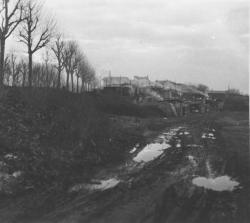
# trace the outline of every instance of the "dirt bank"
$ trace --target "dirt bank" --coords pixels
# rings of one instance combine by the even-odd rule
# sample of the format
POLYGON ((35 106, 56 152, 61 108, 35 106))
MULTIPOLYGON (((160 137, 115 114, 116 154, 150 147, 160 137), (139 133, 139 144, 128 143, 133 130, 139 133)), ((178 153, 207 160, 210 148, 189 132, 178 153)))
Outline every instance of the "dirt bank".
POLYGON ((76 96, 63 92, 43 92, 35 91, 30 98, 30 92, 15 90, 6 93, 0 102, 1 144, 1 178, 11 180, 9 185, 1 183, 0 222, 40 222, 44 223, 81 222, 125 222, 168 222, 189 223, 218 222, 222 223, 235 222, 245 223, 249 219, 250 189, 249 174, 249 125, 247 112, 234 112, 212 113, 202 115, 198 114, 176 119, 166 117, 155 108, 138 107, 123 99, 119 103, 126 110, 114 110, 109 107, 115 106, 111 98, 101 98, 95 95, 76 96))
MULTIPOLYGON (((93 178, 112 177, 121 181, 105 189, 95 188, 94 190, 84 187, 73 193, 70 202, 62 205, 38 221, 34 220, 30 222, 122 222, 176 222, 181 223, 192 222, 218 222, 222 223, 235 222, 248 223, 249 215, 250 191, 249 173, 248 114, 244 113, 233 113, 227 112, 190 117, 181 123, 172 123, 171 127, 167 126, 164 131, 159 131, 159 136, 152 140, 152 144, 169 144, 162 154, 149 161, 138 163, 134 165, 128 162, 123 169, 119 167, 101 173, 93 178)), ((146 148, 140 148, 131 156, 133 163, 141 152, 146 148)))
POLYGON ((8 211, 2 215, 9 221, 19 215, 32 216, 53 210, 59 198, 68 199, 63 196, 69 187, 79 182, 89 182, 94 174, 103 168, 112 168, 126 159, 128 150, 138 144, 144 144, 156 130, 163 128, 162 117, 162 112, 153 107, 134 105, 129 99, 118 96, 89 94, 78 95, 67 92, 49 89, 32 89, 10 88, 2 92, 0 100, 0 187, 1 205, 4 207, 20 201, 20 205, 11 210, 18 212, 17 216, 8 211))

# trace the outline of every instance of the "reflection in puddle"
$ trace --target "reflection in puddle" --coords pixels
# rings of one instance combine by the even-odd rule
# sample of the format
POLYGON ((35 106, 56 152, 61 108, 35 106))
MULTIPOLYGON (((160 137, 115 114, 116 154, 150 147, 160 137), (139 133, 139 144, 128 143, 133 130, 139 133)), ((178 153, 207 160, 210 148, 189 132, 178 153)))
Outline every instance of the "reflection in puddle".
POLYGON ((174 135, 176 135, 176 133, 183 127, 178 127, 176 128, 171 129, 167 132, 163 133, 164 138, 167 140, 171 140, 174 135))
POLYGON ((216 138, 213 133, 203 133, 202 135, 202 139, 211 139, 215 140, 216 138))
POLYGON ((178 134, 178 135, 183 137, 183 136, 187 137, 191 137, 191 136, 190 132, 186 131, 180 131, 178 134))
POLYGON ((94 184, 90 185, 92 184, 87 185, 87 189, 98 190, 104 190, 115 187, 115 186, 119 184, 120 181, 114 178, 110 178, 112 179, 104 180, 100 181, 100 184, 94 184))
POLYGON ((238 187, 239 185, 240 184, 236 181, 234 181, 228 176, 219 176, 221 177, 212 178, 198 177, 193 179, 192 182, 195 185, 199 187, 204 187, 204 188, 216 191, 232 191, 238 187))
POLYGON ((22 171, 17 171, 13 173, 12 176, 16 178, 21 177, 23 175, 22 171))
POLYGON ((176 148, 181 148, 181 143, 177 143, 176 146, 176 148))
MULTIPOLYGON (((176 127, 178 128, 173 128, 168 131, 163 133, 156 138, 153 143, 149 144, 140 151, 132 160, 138 163, 143 162, 147 162, 151 161, 155 159, 164 153, 164 149, 165 150, 171 147, 171 145, 169 144, 172 139, 182 127, 176 127)), ((133 152, 134 153, 135 151, 132 150, 131 153, 133 152)), ((179 145, 180 147, 182 146, 180 145, 179 145)))
POLYGON ((4 158, 10 160, 15 160, 19 158, 15 155, 13 154, 12 154, 8 154, 4 156, 4 158))
POLYGON ((129 152, 131 154, 136 152, 136 151, 140 146, 140 144, 138 142, 133 149, 129 152))
POLYGON ((153 143, 148 145, 140 152, 137 155, 133 160, 136 162, 148 162, 153 160, 160 156, 164 151, 164 150, 169 148, 172 146, 166 143, 153 143))
POLYGON ((238 188, 239 184, 238 182, 233 180, 228 176, 223 176, 215 177, 216 173, 214 172, 210 163, 208 159, 206 162, 206 168, 208 172, 208 177, 198 177, 193 179, 192 182, 194 185, 208 189, 216 191, 233 191, 237 186, 238 188))
POLYGON ((131 154, 135 152, 136 152, 137 148, 135 146, 130 152, 131 154))
POLYGON ((70 192, 77 192, 83 189, 90 190, 101 190, 103 191, 108 189, 113 188, 119 184, 120 182, 119 180, 115 178, 113 178, 106 180, 102 180, 97 183, 93 184, 80 184, 73 186, 70 190, 70 192))

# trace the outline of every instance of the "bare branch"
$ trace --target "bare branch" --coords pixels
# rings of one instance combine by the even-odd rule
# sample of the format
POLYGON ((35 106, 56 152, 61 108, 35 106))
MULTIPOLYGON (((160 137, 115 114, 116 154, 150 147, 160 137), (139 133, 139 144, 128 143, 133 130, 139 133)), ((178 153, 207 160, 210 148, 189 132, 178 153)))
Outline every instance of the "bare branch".
POLYGON ((29 58, 29 84, 31 87, 32 65, 32 58, 33 54, 42 48, 46 46, 47 46, 50 41, 53 27, 53 25, 52 27, 53 21, 46 22, 46 24, 44 28, 43 26, 43 22, 44 22, 41 16, 42 6, 43 5, 38 4, 33 0, 29 0, 26 6, 25 7, 25 16, 24 24, 21 31, 19 33, 19 41, 23 43, 27 46, 28 50, 29 58))

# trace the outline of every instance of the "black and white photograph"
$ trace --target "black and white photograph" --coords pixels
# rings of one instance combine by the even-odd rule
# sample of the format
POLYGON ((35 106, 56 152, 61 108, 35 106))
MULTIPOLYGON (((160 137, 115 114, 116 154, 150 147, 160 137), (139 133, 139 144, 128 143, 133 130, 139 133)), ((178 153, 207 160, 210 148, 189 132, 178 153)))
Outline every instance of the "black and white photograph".
POLYGON ((17 0, 0 0, 0 223, 250 223, 250 217, 249 76, 250 64, 250 2, 245 0, 17 0))

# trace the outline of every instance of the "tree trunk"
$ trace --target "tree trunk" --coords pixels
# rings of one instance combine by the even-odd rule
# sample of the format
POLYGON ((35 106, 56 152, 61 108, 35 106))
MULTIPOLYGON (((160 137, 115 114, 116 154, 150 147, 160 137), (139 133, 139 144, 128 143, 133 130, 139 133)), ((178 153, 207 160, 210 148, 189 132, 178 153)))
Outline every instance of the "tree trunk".
POLYGON ((57 84, 57 88, 60 89, 61 87, 61 71, 59 68, 58 73, 58 77, 57 84))
POLYGON ((22 87, 25 87, 26 77, 26 72, 24 70, 23 74, 22 87))
POLYGON ((49 80, 49 73, 48 66, 46 63, 46 72, 45 70, 46 74, 46 83, 45 85, 48 89, 50 85, 49 80))
POLYGON ((15 76, 16 75, 12 74, 12 87, 15 87, 15 76))
POLYGON ((7 85, 10 86, 10 75, 8 75, 7 81, 7 85))
POLYGON ((71 84, 72 92, 74 92, 74 86, 73 73, 71 73, 71 84))
POLYGON ((69 72, 67 72, 67 76, 66 85, 66 89, 70 90, 69 87, 69 72))
POLYGON ((29 70, 28 77, 29 87, 32 87, 32 66, 33 68, 32 54, 33 53, 29 52, 29 70))
POLYGON ((3 87, 4 83, 4 77, 5 69, 4 65, 5 55, 5 39, 2 39, 0 42, 0 46, 1 44, 0 49, 0 87, 3 87))
POLYGON ((84 91, 84 82, 82 78, 81 91, 82 94, 84 91))
POLYGON ((77 93, 79 93, 79 77, 77 75, 77 93))

